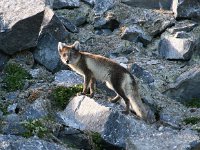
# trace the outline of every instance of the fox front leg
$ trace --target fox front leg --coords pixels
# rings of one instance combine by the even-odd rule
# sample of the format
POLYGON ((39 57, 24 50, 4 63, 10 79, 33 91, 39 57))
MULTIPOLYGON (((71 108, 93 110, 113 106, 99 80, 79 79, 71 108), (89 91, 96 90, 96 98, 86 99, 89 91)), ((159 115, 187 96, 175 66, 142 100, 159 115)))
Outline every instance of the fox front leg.
POLYGON ((83 90, 81 94, 84 95, 88 94, 87 93, 88 87, 90 80, 90 76, 84 76, 83 90))
POLYGON ((94 96, 95 84, 96 81, 95 78, 92 77, 90 80, 90 97, 92 98, 94 96))

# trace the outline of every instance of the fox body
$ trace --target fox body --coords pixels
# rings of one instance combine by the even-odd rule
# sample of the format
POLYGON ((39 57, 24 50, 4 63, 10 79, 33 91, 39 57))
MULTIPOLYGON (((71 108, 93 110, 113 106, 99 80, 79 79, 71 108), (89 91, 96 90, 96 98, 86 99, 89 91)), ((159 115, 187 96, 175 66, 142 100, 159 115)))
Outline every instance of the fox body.
POLYGON ((84 83, 83 90, 82 94, 86 94, 88 89, 90 89, 90 96, 93 97, 94 93, 94 89, 95 81, 98 80, 105 82, 108 87, 116 92, 116 97, 115 97, 109 101, 113 102, 117 102, 121 97, 125 101, 126 107, 125 111, 123 111, 123 113, 128 114, 130 110, 130 105, 132 108, 138 116, 146 120, 152 120, 152 117, 149 116, 149 112, 150 112, 149 108, 143 103, 138 92, 138 88, 135 80, 133 76, 126 69, 115 62, 107 58, 102 56, 80 51, 80 44, 77 40, 73 45, 68 45, 64 43, 59 42, 58 45, 58 51, 61 59, 63 63, 67 65, 73 70, 84 77, 84 83))

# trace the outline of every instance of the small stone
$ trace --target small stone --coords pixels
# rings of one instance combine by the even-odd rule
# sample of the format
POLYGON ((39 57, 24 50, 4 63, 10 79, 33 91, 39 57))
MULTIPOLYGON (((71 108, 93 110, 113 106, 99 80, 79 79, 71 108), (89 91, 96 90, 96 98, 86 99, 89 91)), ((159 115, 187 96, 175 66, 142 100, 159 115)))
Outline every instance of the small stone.
POLYGON ((17 107, 18 104, 16 103, 13 104, 8 106, 7 111, 7 112, 11 113, 15 113, 15 111, 17 107))

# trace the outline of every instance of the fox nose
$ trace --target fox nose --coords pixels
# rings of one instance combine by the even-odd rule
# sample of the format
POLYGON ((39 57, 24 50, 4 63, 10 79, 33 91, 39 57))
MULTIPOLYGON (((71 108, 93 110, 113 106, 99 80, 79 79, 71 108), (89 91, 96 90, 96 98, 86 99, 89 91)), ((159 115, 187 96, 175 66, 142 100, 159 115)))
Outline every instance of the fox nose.
POLYGON ((68 65, 69 61, 69 60, 67 60, 66 62, 68 65))

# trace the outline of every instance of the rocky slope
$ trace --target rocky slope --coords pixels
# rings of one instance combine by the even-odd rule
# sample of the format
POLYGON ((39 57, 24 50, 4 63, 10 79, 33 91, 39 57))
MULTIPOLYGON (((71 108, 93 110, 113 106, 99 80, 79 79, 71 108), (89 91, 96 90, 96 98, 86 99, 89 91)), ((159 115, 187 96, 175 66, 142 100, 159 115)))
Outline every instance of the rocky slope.
POLYGON ((1 0, 0 5, 0 122, 0 149, 56 149, 111 149, 168 150, 175 149, 179 150, 198 149, 200 142, 199 134, 200 128, 200 23, 200 2, 196 0, 171 1, 145 0, 140 1, 134 0, 81 0, 48 0, 26 1, 18 0, 11 2, 1 0), (126 68, 135 76, 140 88, 140 93, 143 99, 155 113, 157 121, 149 124, 137 118, 134 114, 124 115, 120 112, 124 106, 123 102, 112 104, 106 100, 114 94, 101 83, 97 83, 97 90, 93 99, 86 96, 75 96, 81 87, 76 85, 83 83, 83 79, 61 63, 57 50, 57 42, 63 42, 72 43, 76 40, 81 41, 81 50, 103 55, 112 59, 126 68))

